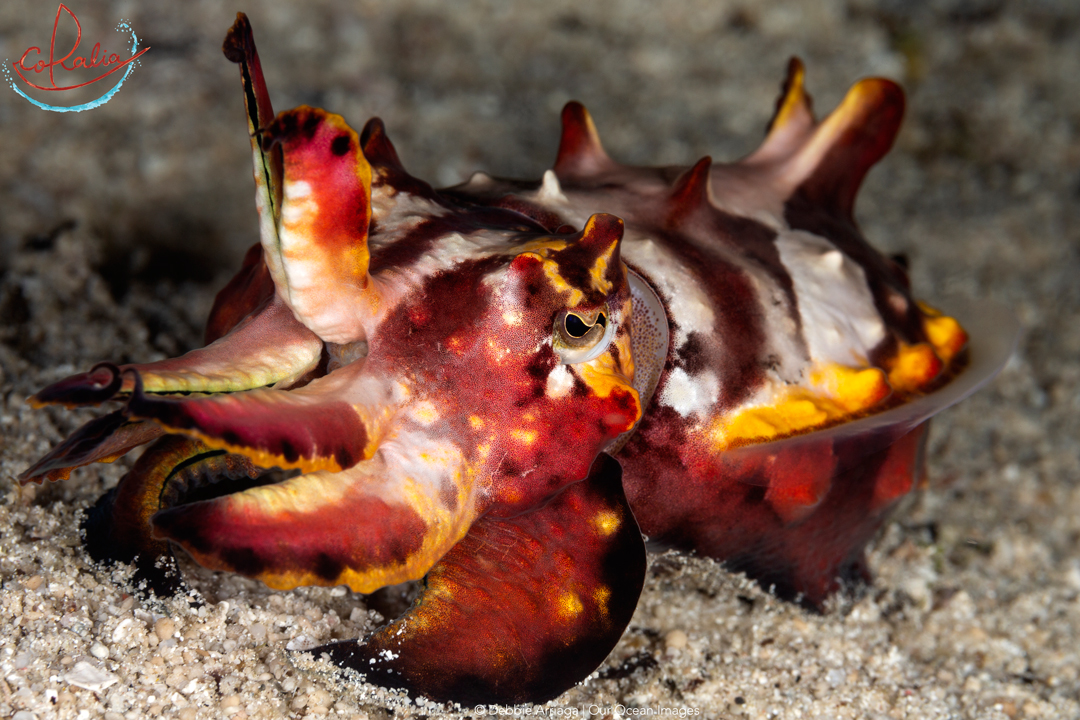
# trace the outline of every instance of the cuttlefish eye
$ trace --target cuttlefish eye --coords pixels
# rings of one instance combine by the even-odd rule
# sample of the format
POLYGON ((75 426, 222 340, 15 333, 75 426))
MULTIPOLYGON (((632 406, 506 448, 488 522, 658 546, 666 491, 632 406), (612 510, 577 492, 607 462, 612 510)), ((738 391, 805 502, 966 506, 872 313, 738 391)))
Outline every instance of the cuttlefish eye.
POLYGON ((590 361, 603 353, 607 348, 614 334, 614 326, 603 311, 597 312, 593 320, 578 312, 567 311, 556 319, 553 335, 553 346, 563 364, 572 364, 590 361))

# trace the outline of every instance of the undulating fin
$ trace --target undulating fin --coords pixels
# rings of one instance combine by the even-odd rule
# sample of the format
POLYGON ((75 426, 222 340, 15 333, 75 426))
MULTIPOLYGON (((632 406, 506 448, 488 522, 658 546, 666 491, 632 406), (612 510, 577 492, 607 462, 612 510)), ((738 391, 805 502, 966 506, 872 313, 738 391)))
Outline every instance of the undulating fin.
POLYGON ((509 519, 485 517, 428 573, 425 590, 405 615, 364 640, 334 643, 310 651, 317 657, 325 653, 334 664, 362 673, 369 682, 442 702, 455 701, 467 708, 479 703, 541 703, 556 697, 588 676, 612 650, 632 616, 643 585, 646 566, 644 542, 622 490, 620 465, 608 455, 601 454, 586 480, 568 486, 541 508, 509 519))
POLYGON ((134 562, 136 566, 135 583, 148 582, 150 589, 162 597, 174 594, 181 586, 180 575, 167 541, 153 536, 150 518, 162 508, 162 499, 168 485, 179 469, 210 457, 226 455, 218 450, 212 450, 194 439, 173 435, 164 437, 149 447, 115 488, 99 500, 96 505, 88 510, 82 525, 86 547, 92 557, 99 562, 134 562))
POLYGON ((148 396, 144 391, 138 373, 129 371, 125 374, 135 385, 126 410, 129 417, 154 421, 169 431, 197 438, 210 447, 244 455, 260 466, 307 471, 329 470, 335 472, 351 467, 374 451, 368 446, 374 435, 356 407, 343 399, 351 373, 351 365, 294 390, 260 389, 200 397, 176 398, 148 396))
POLYGON ((129 420, 121 409, 90 421, 78 429, 18 477, 19 483, 67 480, 73 469, 97 462, 111 463, 134 448, 154 440, 164 434, 164 430, 153 423, 129 420))
POLYGON ((383 444, 377 456, 340 473, 315 473, 221 497, 164 510, 153 519, 158 534, 182 545, 204 567, 235 572, 258 579, 276 590, 308 585, 347 585, 355 591, 369 593, 386 586, 420 578, 467 533, 477 514, 474 493, 476 478, 454 447, 404 436, 383 444))
POLYGON ((559 148, 553 169, 560 179, 582 179, 613 168, 617 166, 607 154, 602 145, 594 123, 586 108, 580 102, 572 101, 564 106, 561 116, 562 124, 562 131, 559 148))
POLYGON ((364 325, 378 303, 375 289, 368 275, 369 252, 367 238, 371 216, 372 169, 362 151, 359 136, 339 115, 304 106, 281 114, 261 132, 263 148, 282 147, 284 162, 283 191, 276 246, 267 246, 264 237, 264 252, 279 294, 299 320, 325 341, 343 344, 366 339, 364 325))
POLYGON ((679 176, 674 183, 668 205, 668 224, 675 226, 687 219, 700 208, 710 207, 710 172, 712 165, 712 158, 706 155, 694 165, 679 176))
POLYGON ((789 61, 786 77, 777 101, 775 113, 769 123, 766 138, 756 151, 742 162, 749 163, 775 161, 789 156, 805 142, 815 128, 816 122, 812 107, 811 97, 807 94, 804 87, 805 69, 801 60, 793 56, 789 61))
POLYGON ((118 366, 107 363, 98 364, 90 372, 73 375, 44 389, 29 400, 35 406, 60 403, 69 406, 101 403, 134 390, 136 372, 141 379, 143 391, 151 394, 233 392, 278 384, 288 386, 314 370, 322 358, 323 342, 297 320, 280 299, 271 297, 257 313, 249 315, 228 334, 205 347, 193 350, 182 356, 153 363, 118 366))
POLYGON ((263 258, 276 284, 280 287, 282 273, 277 254, 268 250, 278 247, 277 228, 281 201, 283 165, 281 147, 264 148, 258 131, 271 123, 275 117, 254 40, 250 23, 245 13, 237 13, 236 21, 227 34, 223 46, 223 52, 227 59, 240 65, 246 112, 253 159, 253 171, 256 188, 256 206, 259 217, 261 243, 268 251, 263 258))
POLYGON ((275 293, 275 286, 263 259, 262 244, 255 244, 246 252, 241 268, 237 273, 217 295, 209 315, 204 333, 204 344, 208 345, 227 334, 245 318, 264 304, 275 293))
POLYGON ((814 129, 797 150, 781 162, 777 179, 783 189, 804 195, 807 201, 840 217, 851 218, 856 194, 867 172, 890 148, 899 130, 905 104, 903 91, 895 82, 881 78, 870 78, 859 81, 851 88, 840 105, 814 129))

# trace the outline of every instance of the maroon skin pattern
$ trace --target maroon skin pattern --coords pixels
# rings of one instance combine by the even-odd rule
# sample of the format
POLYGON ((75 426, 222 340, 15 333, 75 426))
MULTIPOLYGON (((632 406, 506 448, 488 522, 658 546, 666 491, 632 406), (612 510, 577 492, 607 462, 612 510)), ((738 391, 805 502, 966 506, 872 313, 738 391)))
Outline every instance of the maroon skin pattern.
MULTIPOLYGON (((565 404, 544 394, 549 375, 559 362, 549 346, 537 351, 531 340, 504 338, 511 352, 500 365, 475 362, 483 347, 476 347, 478 339, 484 337, 484 323, 490 322, 489 301, 483 281, 486 273, 506 261, 498 256, 476 263, 460 263, 453 273, 438 273, 370 339, 385 348, 385 357, 369 359, 368 372, 377 375, 407 366, 412 384, 434 398, 454 397, 454 404, 463 411, 446 415, 428 430, 433 436, 468 437, 469 412, 482 417, 504 438, 511 430, 504 418, 531 415, 528 427, 544 438, 558 438, 558 443, 537 442, 493 467, 490 492, 491 514, 511 515, 535 506, 566 485, 568 479, 586 476, 593 458, 566 452, 565 447, 600 447, 628 429, 639 412, 636 397, 617 388, 607 398, 587 393, 576 399, 575 412, 582 418, 597 418, 596 422, 567 423, 565 404), (416 347, 439 347, 447 349, 439 364, 429 367, 416 364, 416 347)), ((518 257, 509 264, 507 286, 522 299, 522 326, 550 327, 554 318, 550 311, 554 295, 538 262, 527 255, 518 257)), ((585 306, 603 299, 586 295, 585 306)), ((580 240, 584 231, 569 238, 580 240)), ((600 228, 610 234, 615 228, 600 228)))

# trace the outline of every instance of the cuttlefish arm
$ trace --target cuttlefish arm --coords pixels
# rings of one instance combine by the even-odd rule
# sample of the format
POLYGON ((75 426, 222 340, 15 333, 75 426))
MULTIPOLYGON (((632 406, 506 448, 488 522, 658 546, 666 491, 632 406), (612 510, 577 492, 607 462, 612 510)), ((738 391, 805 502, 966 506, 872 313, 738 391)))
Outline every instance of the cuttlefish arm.
POLYGON ((141 422, 154 417, 152 412, 140 419, 132 411, 131 402, 147 404, 147 398, 180 394, 233 393, 263 387, 289 387, 317 370, 323 355, 323 342, 296 320, 291 311, 276 296, 264 299, 262 307, 242 320, 225 335, 204 348, 194 350, 181 357, 153 363, 117 366, 110 363, 101 363, 88 372, 70 376, 42 390, 29 400, 32 405, 62 404, 68 406, 95 405, 114 399, 128 399, 128 407, 90 421, 19 476, 20 483, 67 480, 72 469, 96 462, 110 462, 134 448, 154 440, 165 432, 164 424, 141 422))
POLYGON ((360 360, 294 390, 258 389, 241 392, 182 398, 153 396, 141 390, 139 374, 134 374, 135 386, 126 408, 129 417, 151 421, 171 432, 197 438, 210 447, 246 456, 259 466, 301 470, 307 472, 344 470, 371 456, 387 420, 395 411, 393 404, 384 400, 385 384, 365 378, 364 361, 360 360))
POLYGON ((452 443, 428 437, 414 429, 391 432, 372 458, 341 472, 318 472, 208 500, 161 510, 152 520, 156 535, 182 545, 200 564, 211 569, 232 571, 258 579, 274 589, 288 589, 305 585, 347 585, 355 591, 369 593, 386 586, 420 578, 467 533, 478 513, 478 467, 468 462, 452 443))
POLYGON ((206 346, 189 352, 183 356, 151 363, 116 366, 108 363, 101 363, 88 372, 71 376, 45 388, 28 400, 35 407, 51 404, 62 404, 69 407, 101 403, 131 392, 134 387, 134 370, 141 377, 143 390, 154 394, 231 392, 275 385, 287 387, 315 369, 322 356, 323 342, 295 319, 291 311, 278 298, 268 298, 262 307, 235 326, 228 334, 206 346))
POLYGON ((19 483, 67 480, 73 469, 98 462, 110 463, 123 456, 132 449, 160 437, 166 431, 158 425, 128 418, 123 410, 118 410, 87 422, 18 477, 19 483))
POLYGON ((544 506, 511 518, 483 517, 427 574, 425 590, 406 614, 362 641, 339 642, 316 648, 312 653, 365 676, 367 681, 441 702, 514 704, 544 702, 556 697, 590 674, 612 650, 632 616, 644 582, 646 563, 644 542, 622 489, 620 466, 604 453, 594 463, 588 478, 565 488, 544 506))
POLYGON ((178 435, 169 435, 161 438, 147 448, 121 482, 86 512, 82 525, 87 550, 95 560, 108 564, 118 561, 135 564, 133 585, 168 598, 182 589, 183 583, 171 549, 165 539, 152 537, 151 517, 163 507, 173 504, 188 491, 212 482, 231 482, 244 479, 255 480, 261 472, 245 458, 208 447, 197 439, 178 435))

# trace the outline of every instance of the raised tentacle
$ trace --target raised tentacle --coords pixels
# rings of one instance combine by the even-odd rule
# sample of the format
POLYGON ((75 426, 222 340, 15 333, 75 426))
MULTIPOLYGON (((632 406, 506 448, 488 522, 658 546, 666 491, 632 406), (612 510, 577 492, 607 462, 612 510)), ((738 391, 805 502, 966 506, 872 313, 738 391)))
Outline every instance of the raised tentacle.
POLYGON ((586 480, 569 486, 537 510, 506 519, 485 517, 428 573, 425 590, 407 614, 361 642, 339 642, 312 650, 317 657, 325 653, 334 664, 365 674, 367 681, 443 702, 516 704, 546 702, 582 680, 604 660, 630 621, 642 588, 646 567, 644 542, 624 495, 618 462, 601 454, 586 480))
POLYGON ((369 254, 367 238, 371 216, 372 169, 364 155, 358 134, 338 115, 305 106, 280 114, 261 134, 264 150, 281 146, 284 158, 283 195, 275 245, 268 246, 264 239, 264 251, 280 297, 288 304, 299 320, 326 341, 343 344, 366 339, 365 327, 379 299, 368 274, 369 254))

